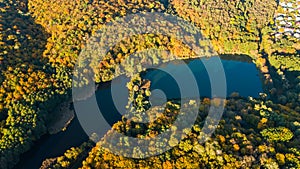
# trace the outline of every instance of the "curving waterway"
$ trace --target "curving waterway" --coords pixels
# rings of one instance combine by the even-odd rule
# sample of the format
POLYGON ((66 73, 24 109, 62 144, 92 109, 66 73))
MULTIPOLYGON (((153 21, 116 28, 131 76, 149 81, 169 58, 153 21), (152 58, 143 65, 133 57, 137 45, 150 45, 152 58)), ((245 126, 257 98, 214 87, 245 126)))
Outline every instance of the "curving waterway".
MULTIPOLYGON (((53 135, 45 135, 38 141, 34 145, 31 150, 22 155, 21 160, 15 168, 20 169, 36 169, 40 167, 43 161, 47 158, 51 158, 63 155, 66 150, 72 147, 78 146, 89 138, 88 137, 82 128, 76 116, 75 117, 65 131, 63 131, 53 135)), ((260 77, 260 73, 255 64, 251 62, 251 59, 247 58, 239 58, 239 60, 232 60, 228 57, 223 57, 222 62, 226 78, 227 88, 227 96, 234 92, 238 92, 242 96, 246 97, 250 96, 254 97, 258 97, 259 93, 263 92, 263 88, 262 81, 260 77)), ((143 74, 144 77, 151 80, 151 89, 159 89, 164 92, 167 98, 180 98, 180 93, 178 89, 178 86, 172 77, 162 70, 166 69, 169 71, 178 72, 176 73, 183 76, 186 74, 182 70, 182 65, 174 61, 160 65, 161 70, 157 69, 149 70, 143 74)), ((211 97, 210 80, 207 72, 203 63, 209 63, 209 66, 214 66, 214 57, 207 59, 194 59, 185 61, 195 78, 198 86, 201 97, 211 97)), ((106 83, 100 84, 98 90, 95 92, 98 103, 102 113, 107 121, 111 125, 117 121, 122 117, 118 112, 114 104, 111 94, 110 82, 106 83)), ((118 84, 120 88, 126 88, 126 78, 120 77, 118 84)), ((120 104, 125 106, 127 103, 127 99, 120 103, 120 104)), ((88 105, 89 98, 82 103, 88 105)), ((104 130, 102 134, 106 134, 104 130)))

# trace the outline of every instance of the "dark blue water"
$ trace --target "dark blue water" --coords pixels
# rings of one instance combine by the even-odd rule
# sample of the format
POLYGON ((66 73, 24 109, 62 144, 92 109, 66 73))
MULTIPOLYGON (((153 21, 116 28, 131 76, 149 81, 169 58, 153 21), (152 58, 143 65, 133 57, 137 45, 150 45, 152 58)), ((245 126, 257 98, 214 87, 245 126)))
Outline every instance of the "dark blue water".
MULTIPOLYGON (((259 72, 254 63, 242 62, 238 61, 226 60, 221 60, 223 68, 218 67, 214 68, 214 66, 218 65, 216 58, 210 58, 208 59, 201 59, 192 60, 187 63, 188 68, 191 70, 192 74, 186 71, 185 65, 179 64, 176 62, 171 62, 163 65, 158 68, 160 69, 155 69, 148 72, 143 76, 151 81, 151 90, 160 89, 165 93, 167 98, 181 98, 180 90, 178 84, 175 79, 181 79, 180 75, 181 76, 191 76, 196 80, 200 97, 212 97, 211 80, 209 80, 215 77, 210 77, 208 71, 207 67, 211 67, 208 69, 211 71, 218 71, 213 73, 213 75, 220 74, 224 73, 226 81, 224 82, 220 80, 225 85, 227 96, 229 96, 234 92, 238 92, 242 96, 246 97, 250 96, 254 97, 258 97, 263 90, 261 81, 259 76, 259 72), (170 72, 176 75, 175 78, 170 75, 170 72)), ((198 96, 195 93, 190 95, 190 97, 198 96)))
MULTIPOLYGON (((180 89, 181 85, 175 80, 190 79, 194 79, 198 88, 199 94, 189 85, 191 81, 184 81, 185 87, 189 88, 187 94, 185 94, 185 98, 195 98, 196 96, 205 97, 218 97, 218 95, 212 95, 211 83, 212 79, 216 79, 221 78, 220 74, 223 74, 225 81, 216 81, 222 83, 215 86, 223 86, 226 92, 224 97, 229 96, 234 92, 238 92, 241 97, 258 97, 259 93, 263 92, 263 87, 260 79, 259 72, 254 63, 250 62, 244 62, 228 60, 218 60, 218 58, 210 58, 208 59, 201 59, 190 60, 184 63, 175 61, 163 64, 154 69, 150 69, 142 73, 142 77, 151 81, 150 91, 154 91, 156 89, 160 90, 165 96, 158 95, 158 99, 164 100, 177 99, 183 98, 180 89), (216 67, 220 62, 221 67, 216 67), (209 77, 214 74, 217 77, 209 77), (207 70, 211 71, 209 74, 207 70)), ((96 97, 98 104, 98 106, 105 120, 110 126, 105 126, 97 125, 96 119, 90 118, 85 121, 87 123, 92 121, 95 125, 93 131, 95 132, 105 128, 109 129, 112 125, 121 119, 124 112, 126 112, 125 106, 128 104, 128 91, 126 85, 129 79, 124 76, 121 76, 112 81, 113 88, 111 84, 101 88, 96 91, 96 97)), ((94 103, 88 99, 81 104, 82 110, 91 109, 94 103)), ((90 110, 86 115, 90 117, 96 117, 90 110)), ((107 132, 103 132, 98 134, 101 136, 107 132)), ((163 105, 163 103, 157 105, 163 105)))
MULTIPOLYGON (((211 67, 209 68, 217 73, 225 73, 226 81, 227 97, 233 92, 238 92, 241 96, 248 97, 246 96, 258 97, 259 93, 263 91, 262 87, 262 83, 259 77, 259 72, 254 63, 228 60, 221 60, 224 70, 217 67, 214 61, 215 57, 210 59, 198 60, 200 59, 186 61, 187 66, 191 70, 192 75, 196 82, 198 87, 199 93, 201 97, 211 97, 211 85, 209 76, 205 65, 211 67)), ((67 129, 67 130, 54 135, 49 135, 38 141, 33 148, 22 156, 21 161, 16 167, 17 169, 26 168, 34 169, 39 168, 45 159, 60 156, 68 149, 73 146, 78 146, 84 141, 88 139, 88 137, 78 121, 76 116, 67 129)), ((142 75, 146 78, 151 80, 151 90, 158 89, 164 92, 167 98, 180 98, 181 96, 178 84, 177 84, 175 79, 181 76, 184 77, 190 75, 187 71, 186 73, 184 64, 179 64, 175 61, 161 65, 158 69, 149 70, 142 75), (166 73, 165 71, 171 72, 171 74, 176 74, 175 78, 166 73)), ((95 94, 101 112, 110 126, 121 119, 122 114, 117 112, 125 112, 125 106, 127 103, 128 92, 127 91, 126 84, 129 78, 119 77, 115 81, 116 88, 122 89, 123 93, 114 93, 118 96, 119 104, 118 102, 119 107, 117 108, 114 103, 111 91, 111 83, 100 84, 98 89, 95 94)), ((83 108, 86 109, 87 116, 92 113, 89 104, 93 103, 90 98, 81 102, 83 108)), ((189 94, 190 98, 198 95, 192 92, 189 94)), ((107 132, 101 129, 100 137, 107 132)), ((185 84, 189 84, 188 80, 185 84)), ((97 124, 95 129, 97 131, 97 124)))

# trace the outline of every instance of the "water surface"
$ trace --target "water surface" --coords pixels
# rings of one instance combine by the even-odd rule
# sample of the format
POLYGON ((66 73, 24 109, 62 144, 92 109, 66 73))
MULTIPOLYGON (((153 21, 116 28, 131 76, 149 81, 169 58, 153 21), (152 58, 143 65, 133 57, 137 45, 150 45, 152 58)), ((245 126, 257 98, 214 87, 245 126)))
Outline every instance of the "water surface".
MULTIPOLYGON (((79 146, 84 141, 88 139, 88 137, 78 121, 76 116, 69 126, 66 131, 61 132, 57 134, 44 136, 41 140, 39 140, 31 150, 23 155, 20 162, 15 168, 22 169, 36 169, 40 167, 44 159, 61 156, 65 151, 73 146, 79 146)), ((232 60, 221 60, 226 78, 227 97, 233 92, 238 92, 242 96, 246 97, 250 96, 254 97, 258 97, 259 93, 263 91, 262 87, 262 83, 259 77, 259 72, 255 65, 251 62, 244 62, 232 60)), ((99 89, 95 92, 99 108, 109 124, 112 125, 116 122, 121 119, 122 115, 117 111, 125 112, 125 106, 127 103, 127 98, 128 92, 126 92, 126 78, 121 77, 116 80, 116 88, 123 89, 123 93, 119 93, 118 100, 119 107, 115 107, 113 100, 110 86, 110 82, 104 84, 99 84, 99 89)), ((164 92, 167 98, 180 98, 180 93, 178 85, 172 76, 168 75, 164 70, 170 71, 179 76, 185 76, 188 74, 184 70, 184 66, 175 61, 164 64, 160 66, 161 70, 157 69, 147 71, 143 76, 152 81, 151 86, 151 90, 158 89, 164 92)), ((213 70, 222 72, 220 68, 214 68, 214 58, 208 59, 197 59, 185 61, 192 73, 199 87, 199 93, 201 97, 211 97, 210 79, 203 63, 207 63, 213 70)), ((91 100, 90 98, 80 103, 86 108, 87 116, 94 110, 89 109, 89 104, 91 104, 91 100)), ((100 137, 107 132, 102 130, 100 137)), ((197 96, 197 94, 192 94, 191 92, 190 97, 197 96)))

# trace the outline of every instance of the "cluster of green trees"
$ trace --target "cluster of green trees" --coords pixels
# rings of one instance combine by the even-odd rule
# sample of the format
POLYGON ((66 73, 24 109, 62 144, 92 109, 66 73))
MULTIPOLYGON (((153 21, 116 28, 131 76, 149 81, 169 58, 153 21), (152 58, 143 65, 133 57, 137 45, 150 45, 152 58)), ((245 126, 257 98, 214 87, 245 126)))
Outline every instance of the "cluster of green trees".
POLYGON ((270 56, 269 57, 269 61, 272 66, 276 68, 275 69, 283 71, 287 70, 288 71, 300 71, 300 56, 295 54, 296 55, 286 55, 288 56, 278 54, 274 54, 270 56))
POLYGON ((83 143, 78 147, 73 147, 69 149, 61 156, 57 157, 53 159, 46 159, 43 163, 41 167, 41 168, 54 169, 60 169, 73 168, 77 168, 81 166, 81 164, 79 160, 81 159, 83 160, 87 155, 90 150, 94 145, 94 142, 91 140, 88 141, 83 143))
POLYGON ((269 128, 265 129, 261 132, 262 136, 269 140, 270 141, 288 141, 293 137, 293 133, 287 128, 281 127, 277 127, 279 128, 269 128))
POLYGON ((138 75, 134 76, 128 84, 127 82, 127 86, 129 91, 128 108, 131 107, 132 109, 132 111, 136 111, 137 113, 141 113, 147 111, 151 106, 149 99, 150 94, 151 96, 150 87, 151 81, 147 80, 148 79, 143 79, 138 75))

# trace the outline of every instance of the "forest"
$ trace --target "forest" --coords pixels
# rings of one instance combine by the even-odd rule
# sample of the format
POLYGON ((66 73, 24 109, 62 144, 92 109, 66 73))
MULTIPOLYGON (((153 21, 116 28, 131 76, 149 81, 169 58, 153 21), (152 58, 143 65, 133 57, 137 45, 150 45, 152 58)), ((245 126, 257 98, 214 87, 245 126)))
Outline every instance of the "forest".
MULTIPOLYGON (((105 25, 127 15, 148 12, 158 12, 179 17, 197 27, 209 42, 202 42, 201 47, 211 47, 220 55, 249 55, 262 74, 265 92, 260 98, 244 97, 234 94, 227 99, 223 116, 211 138, 203 144, 199 144, 197 140, 211 104, 220 104, 215 100, 208 98, 202 98, 197 119, 191 130, 181 142, 170 150, 159 155, 143 159, 132 159, 113 154, 102 147, 106 140, 104 138, 94 146, 89 139, 79 147, 73 147, 60 156, 43 163, 45 168, 104 168, 259 168, 300 168, 300 39, 284 36, 275 39, 277 29, 274 16, 283 10, 276 0, 238 0, 234 1, 222 0, 166 0, 162 2, 153 0, 48 0, 1 0, 0 5, 0 169, 13 168, 20 160, 21 155, 29 151, 40 138, 48 132, 48 121, 56 107, 72 97, 72 85, 73 71, 81 50, 87 48, 86 43, 90 37, 97 35, 97 31, 105 25)), ((116 71, 116 65, 122 62, 128 73, 136 61, 123 62, 127 57, 136 52, 151 48, 166 49, 179 58, 165 58, 169 55, 159 57, 154 54, 150 63, 157 64, 165 60, 194 58, 195 54, 179 40, 164 35, 144 34, 125 39, 110 49, 104 60, 97 65, 92 65, 95 74, 94 81, 85 80, 85 83, 100 83, 110 81, 114 78, 111 74, 116 71)), ((142 125, 123 119, 113 125, 112 129, 129 136, 144 138, 153 138, 165 129, 170 127, 176 116, 179 105, 175 100, 169 100, 163 114, 153 122, 142 125)), ((149 106, 147 100, 151 92, 142 86, 145 80, 138 76, 127 85, 130 95, 129 101, 139 110, 144 112, 149 106)), ((172 146, 176 141, 170 138, 168 144, 172 146)), ((300 3, 295 0, 289 0, 296 4, 300 3)))

